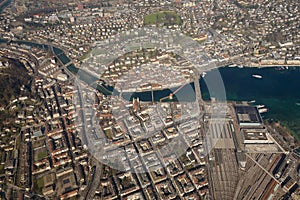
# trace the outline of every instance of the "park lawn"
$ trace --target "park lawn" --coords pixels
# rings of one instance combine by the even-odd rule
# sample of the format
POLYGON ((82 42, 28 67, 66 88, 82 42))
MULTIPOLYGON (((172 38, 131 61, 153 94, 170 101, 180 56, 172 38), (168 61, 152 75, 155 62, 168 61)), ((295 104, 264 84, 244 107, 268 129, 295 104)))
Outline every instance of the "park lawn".
POLYGON ((41 151, 43 152, 39 152, 37 155, 37 161, 39 161, 47 157, 47 155, 48 155, 46 151, 41 151))
POLYGON ((44 182, 43 177, 41 177, 37 179, 34 179, 34 189, 37 193, 41 194, 42 192, 42 190, 44 186, 44 182))
POLYGON ((147 25, 155 24, 159 24, 163 23, 165 25, 172 25, 176 24, 177 25, 181 25, 182 23, 182 21, 180 17, 176 12, 172 11, 158 11, 160 12, 153 13, 145 16, 144 20, 144 24, 147 25))

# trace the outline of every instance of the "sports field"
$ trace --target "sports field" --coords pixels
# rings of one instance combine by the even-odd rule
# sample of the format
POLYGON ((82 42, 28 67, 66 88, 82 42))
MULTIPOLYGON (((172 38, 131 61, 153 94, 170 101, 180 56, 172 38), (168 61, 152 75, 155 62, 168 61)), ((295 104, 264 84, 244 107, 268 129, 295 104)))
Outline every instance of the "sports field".
POLYGON ((146 25, 155 24, 174 25, 181 25, 182 23, 182 21, 180 17, 176 12, 172 11, 158 11, 160 12, 153 13, 145 16, 144 20, 144 24, 146 25))

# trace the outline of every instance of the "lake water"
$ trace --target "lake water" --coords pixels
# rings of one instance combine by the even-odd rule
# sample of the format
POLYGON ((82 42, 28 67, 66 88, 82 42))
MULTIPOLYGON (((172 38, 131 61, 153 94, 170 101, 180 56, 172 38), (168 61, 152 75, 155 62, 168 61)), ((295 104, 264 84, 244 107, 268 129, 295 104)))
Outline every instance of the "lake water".
MULTIPOLYGON (((256 100, 255 105, 261 104, 265 105, 270 110, 261 116, 265 119, 272 119, 280 121, 289 128, 298 139, 300 139, 300 67, 290 67, 289 69, 279 70, 276 68, 264 68, 260 69, 256 68, 234 68, 224 67, 218 69, 222 77, 226 91, 227 100, 232 101, 249 101, 256 100), (252 77, 253 73, 260 75, 264 78, 260 79, 252 77)), ((195 95, 191 88, 194 88, 194 83, 186 86, 177 93, 173 100, 182 99, 189 101, 195 101, 195 95)), ((142 92, 144 93, 124 94, 122 95, 129 100, 135 97, 140 97, 140 99, 147 101, 151 101, 152 97, 151 92, 142 92)), ((172 90, 173 92, 176 88, 154 92, 154 99, 157 101, 162 98, 169 95, 172 90)), ((69 62, 71 60, 60 49, 54 48, 54 51, 64 64, 69 62)), ((200 79, 201 92, 204 100, 209 100, 209 94, 204 80, 200 79)), ((80 78, 89 83, 93 82, 98 79, 88 74, 84 74, 80 73, 80 78)), ((48 46, 30 42, 18 41, 18 43, 43 48, 48 48, 48 46)), ((108 90, 112 91, 113 87, 102 85, 96 87, 105 94, 109 94, 108 90)), ((71 71, 76 74, 78 70, 72 63, 68 68, 71 71)), ((207 73, 207 77, 211 76, 216 73, 213 71, 207 73)), ((0 39, 0 42, 6 42, 7 40, 0 39)))
MULTIPOLYGON (((267 113, 262 114, 263 118, 279 121, 289 128, 296 137, 296 138, 300 139, 300 67, 289 67, 289 69, 275 68, 251 68, 247 67, 243 68, 234 68, 224 67, 212 71, 207 73, 206 78, 215 75, 216 70, 220 72, 226 91, 226 97, 228 101, 251 101, 255 100, 255 105, 265 105, 268 109, 267 113), (259 79, 252 76, 254 74, 260 75, 264 78, 259 79)), ((194 87, 194 84, 184 86, 174 97, 173 100, 178 100, 195 101, 194 87)), ((130 101, 134 97, 138 97, 144 101, 151 101, 152 97, 151 92, 143 92, 139 93, 126 93, 122 96, 130 101)), ((158 101, 162 98, 168 96, 171 92, 176 90, 178 88, 172 88, 154 92, 154 100, 158 101)), ((204 79, 199 79, 203 100, 209 100, 210 98, 204 79)), ((59 54, 63 61, 63 63, 67 63, 70 60, 63 54, 59 54)), ((76 69, 73 64, 67 68, 76 73, 76 69)), ((83 79, 92 80, 90 76, 85 76, 80 78, 83 79)), ((101 89, 101 85, 99 90, 107 94, 106 90, 101 89)), ((61 53, 59 50, 55 53, 61 53)), ((108 88, 112 91, 112 87, 108 88)), ((113 91, 117 94, 119 92, 113 91)))
MULTIPOLYGON (((255 100, 255 105, 261 104, 265 105, 270 110, 261 116, 265 119, 271 119, 278 120, 288 127, 299 140, 300 138, 300 67, 289 67, 289 69, 279 70, 276 68, 264 68, 260 69, 256 68, 233 68, 226 67, 218 69, 222 77, 226 90, 227 100, 238 101, 250 101, 255 100), (262 79, 252 77, 253 74, 257 74, 262 76, 262 79)), ((209 100, 209 96, 207 88, 203 80, 200 80, 203 99, 209 100)), ((210 72, 206 75, 210 77, 210 72)))

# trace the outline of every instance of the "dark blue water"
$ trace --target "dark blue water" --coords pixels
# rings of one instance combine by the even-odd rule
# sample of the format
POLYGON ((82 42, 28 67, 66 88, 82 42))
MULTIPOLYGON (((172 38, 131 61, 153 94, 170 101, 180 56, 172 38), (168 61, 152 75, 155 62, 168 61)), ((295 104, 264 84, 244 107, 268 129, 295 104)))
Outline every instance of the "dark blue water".
MULTIPOLYGON (((194 84, 187 84, 177 92, 175 94, 175 92, 179 87, 155 91, 153 93, 153 97, 154 97, 153 101, 159 102, 160 101, 164 102, 168 102, 172 101, 173 102, 177 101, 184 102, 184 101, 189 102, 197 100, 195 95, 194 88, 194 84), (169 97, 172 92, 174 98, 170 99, 169 97)), ((137 98, 137 97, 142 101, 152 101, 152 93, 149 91, 145 92, 125 93, 122 94, 123 98, 131 101, 133 98, 137 98)))
POLYGON ((70 58, 68 58, 62 50, 58 48, 54 47, 53 46, 53 51, 61 61, 63 64, 66 64, 71 61, 70 58))
MULTIPOLYGON (((255 104, 264 104, 270 110, 261 116, 266 119, 272 119, 280 121, 289 128, 298 139, 300 139, 300 67, 289 67, 289 69, 281 70, 277 70, 280 68, 264 68, 260 69, 256 68, 230 68, 227 67, 219 69, 221 75, 225 86, 227 99, 234 101, 249 101, 256 100, 255 104), (253 74, 258 74, 263 76, 263 78, 259 79, 252 77, 253 74)), ((200 80, 203 99, 209 100, 209 96, 207 88, 203 80, 200 80)), ((210 76, 209 72, 206 76, 210 76)))
POLYGON ((0 14, 2 12, 4 8, 5 8, 10 4, 12 0, 8 0, 0 6, 0 14))
MULTIPOLYGON (((256 100, 255 104, 263 104, 269 109, 268 113, 261 115, 266 119, 273 119, 281 122, 288 127, 297 138, 300 139, 300 67, 291 67, 287 70, 278 70, 278 68, 265 68, 261 69, 255 68, 231 68, 225 67, 218 69, 222 77, 225 87, 227 100, 234 101, 249 101, 256 100), (253 74, 258 74, 263 76, 263 78, 259 79, 252 77, 253 74)), ((68 66, 69 70, 80 77, 80 79, 91 85, 106 95, 114 94, 118 94, 118 91, 113 91, 113 87, 102 84, 94 83, 100 78, 86 73, 78 73, 78 69, 72 64, 68 66)), ((173 101, 183 100, 190 101, 195 101, 194 84, 190 84, 184 87, 179 92, 174 95, 173 101)), ((152 97, 151 92, 144 92, 140 93, 123 93, 123 97, 131 101, 133 97, 138 97, 144 101, 151 101, 152 97)), ((167 96, 178 88, 172 88, 154 92, 154 100, 158 101, 167 96)), ((63 51, 57 48, 52 48, 60 60, 65 64, 71 60, 63 53, 63 51)), ((204 80, 202 78, 200 81, 202 96, 205 100, 209 100, 210 97, 204 80)), ((49 46, 30 42, 18 41, 19 44, 24 44, 47 49, 49 48, 49 46)), ((207 77, 215 75, 215 71, 207 72, 207 77)), ((0 42, 7 42, 7 40, 0 39, 0 42)), ((170 101, 170 99, 166 99, 165 101, 170 101)))

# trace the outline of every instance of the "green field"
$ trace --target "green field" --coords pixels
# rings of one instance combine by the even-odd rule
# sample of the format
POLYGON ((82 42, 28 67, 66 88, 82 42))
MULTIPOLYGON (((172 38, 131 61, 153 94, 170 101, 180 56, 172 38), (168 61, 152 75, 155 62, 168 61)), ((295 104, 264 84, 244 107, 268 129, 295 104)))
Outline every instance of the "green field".
POLYGON ((146 25, 155 24, 172 25, 181 25, 182 23, 182 21, 180 17, 176 12, 172 11, 162 11, 154 13, 145 16, 144 20, 144 24, 146 25))
POLYGON ((34 191, 40 194, 42 193, 42 190, 44 186, 44 182, 43 177, 39 177, 41 178, 34 179, 34 191))
POLYGON ((43 159, 46 158, 48 154, 46 153, 48 152, 39 152, 37 156, 37 159, 38 161, 43 159))

